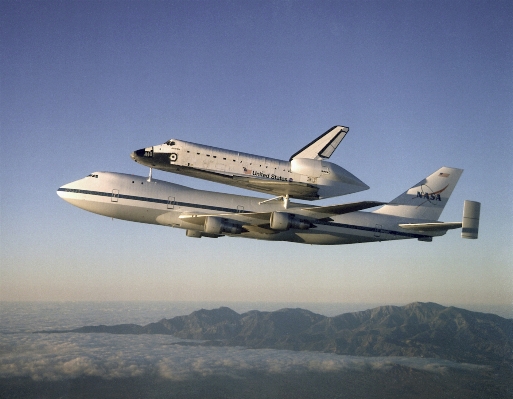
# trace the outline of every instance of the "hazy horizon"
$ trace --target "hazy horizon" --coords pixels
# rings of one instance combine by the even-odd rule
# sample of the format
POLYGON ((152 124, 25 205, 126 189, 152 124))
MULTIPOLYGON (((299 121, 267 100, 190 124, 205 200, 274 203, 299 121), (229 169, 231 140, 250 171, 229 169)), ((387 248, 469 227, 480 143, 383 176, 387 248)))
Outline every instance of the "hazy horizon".
MULTIPOLYGON (((102 323, 108 322, 108 316, 113 314, 112 307, 117 308, 116 319, 118 323, 142 323, 142 321, 135 321, 140 317, 147 322, 154 322, 161 318, 169 318, 186 315, 201 309, 214 309, 222 307, 227 307, 241 314, 252 310, 265 311, 274 311, 286 308, 300 308, 329 317, 337 316, 341 314, 363 311, 383 306, 395 306, 402 307, 410 303, 342 303, 298 302, 265 302, 261 301, 255 302, 246 301, 228 302, 206 301, 154 301, 148 300, 146 301, 0 301, 0 320, 10 311, 1 305, 4 304, 9 307, 24 306, 34 307, 34 315, 40 312, 44 306, 48 312, 52 307, 73 306, 83 310, 87 308, 95 312, 104 312, 102 323), (153 314, 156 320, 151 319, 153 314), (123 315, 127 319, 122 319, 123 315)), ((456 304, 438 303, 443 306, 460 308, 477 312, 496 314, 504 318, 513 318, 513 306, 509 304, 456 304)))

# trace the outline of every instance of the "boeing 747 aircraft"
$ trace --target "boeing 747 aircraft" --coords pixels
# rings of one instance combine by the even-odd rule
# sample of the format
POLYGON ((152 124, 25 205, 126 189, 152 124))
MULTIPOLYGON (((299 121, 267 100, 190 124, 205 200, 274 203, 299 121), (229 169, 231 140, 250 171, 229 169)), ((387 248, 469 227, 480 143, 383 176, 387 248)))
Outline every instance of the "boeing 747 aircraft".
POLYGON ((366 201, 326 206, 313 207, 291 202, 287 208, 276 202, 264 202, 259 198, 198 190, 156 179, 149 181, 144 177, 110 172, 96 172, 59 188, 57 194, 66 201, 82 209, 108 217, 143 223, 148 223, 185 229, 188 237, 208 237, 215 238, 223 236, 241 237, 273 241, 286 241, 309 244, 347 244, 405 239, 417 239, 421 241, 432 241, 433 237, 442 236, 450 229, 462 228, 462 238, 478 238, 480 203, 472 201, 465 201, 462 221, 445 223, 438 220, 463 170, 454 168, 443 167, 407 190, 389 203, 366 201), (362 210, 378 206, 381 208, 371 212, 362 212, 362 210))
POLYGON ((278 198, 286 201, 290 198, 314 200, 350 194, 370 188, 348 171, 337 165, 326 161, 333 153, 347 133, 349 128, 341 126, 334 126, 315 140, 291 156, 289 161, 285 161, 207 146, 174 139, 169 140, 163 144, 140 149, 131 154, 132 159, 141 164, 153 168, 221 183, 274 195, 278 198))

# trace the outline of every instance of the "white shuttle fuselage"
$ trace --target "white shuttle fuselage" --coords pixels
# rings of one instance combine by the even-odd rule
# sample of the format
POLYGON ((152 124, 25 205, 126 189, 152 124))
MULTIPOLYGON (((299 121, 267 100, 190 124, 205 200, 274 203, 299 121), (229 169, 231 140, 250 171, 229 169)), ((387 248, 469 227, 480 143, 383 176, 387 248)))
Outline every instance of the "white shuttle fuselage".
POLYGON ((350 129, 340 126, 335 126, 299 151, 286 161, 239 152, 173 139, 162 144, 145 148, 135 151, 131 154, 132 159, 143 165, 165 171, 189 176, 270 194, 280 197, 314 200, 344 195, 365 190, 369 187, 348 171, 333 163, 326 161, 331 155, 350 129))

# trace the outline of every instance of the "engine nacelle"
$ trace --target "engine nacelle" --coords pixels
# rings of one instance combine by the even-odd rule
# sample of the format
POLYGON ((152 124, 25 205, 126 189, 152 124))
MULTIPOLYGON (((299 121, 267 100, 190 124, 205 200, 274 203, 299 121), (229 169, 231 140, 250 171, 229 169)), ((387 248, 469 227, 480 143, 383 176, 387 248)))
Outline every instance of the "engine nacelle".
POLYGON ((211 238, 218 238, 219 236, 220 235, 215 235, 209 234, 196 230, 188 230, 190 229, 186 230, 186 235, 187 237, 200 238, 204 237, 211 238))
POLYGON ((271 229, 284 231, 290 229, 299 229, 304 230, 308 229, 312 226, 310 222, 306 220, 296 219, 294 215, 288 213, 282 212, 272 212, 270 219, 270 225, 271 229))
POLYGON ((188 230, 190 229, 186 230, 186 235, 187 237, 200 238, 202 237, 202 232, 197 230, 188 230))
POLYGON ((221 218, 211 216, 207 216, 205 220, 204 227, 203 231, 208 234, 219 235, 223 233, 238 234, 242 233, 242 226, 235 224, 227 222, 221 218))

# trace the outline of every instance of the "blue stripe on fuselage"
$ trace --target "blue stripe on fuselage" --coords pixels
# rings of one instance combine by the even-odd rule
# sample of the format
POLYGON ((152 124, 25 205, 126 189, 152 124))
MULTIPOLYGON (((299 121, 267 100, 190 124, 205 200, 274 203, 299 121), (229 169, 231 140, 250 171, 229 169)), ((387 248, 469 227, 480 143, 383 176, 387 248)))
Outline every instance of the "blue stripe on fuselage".
MULTIPOLYGON (((134 200, 153 203, 168 204, 169 200, 146 197, 136 196, 121 194, 116 194, 115 196, 110 192, 101 192, 97 191, 85 190, 66 188, 59 188, 58 191, 68 192, 81 194, 101 196, 104 197, 113 197, 121 199, 125 199, 134 200)), ((184 202, 176 201, 172 201, 173 205, 196 208, 219 211, 223 212, 238 213, 253 213, 249 211, 243 211, 231 208, 218 207, 209 205, 196 204, 184 202)))
MULTIPOLYGON (((197 204, 178 201, 173 201, 172 204, 178 206, 188 207, 216 211, 231 213, 255 213, 251 211, 241 210, 230 208, 219 207, 210 205, 197 204)), ((319 221, 314 222, 317 225, 322 225, 369 232, 377 232, 376 228, 356 225, 352 225, 334 222, 319 221)), ((153 203, 168 204, 169 200, 146 197, 136 196, 121 194, 117 194, 116 198, 140 201, 153 203)), ((57 190, 59 191, 105 197, 113 197, 112 192, 104 192, 66 188, 61 187, 57 190)), ((416 234, 385 229, 379 229, 379 233, 411 238, 431 238, 432 236, 416 234)))

